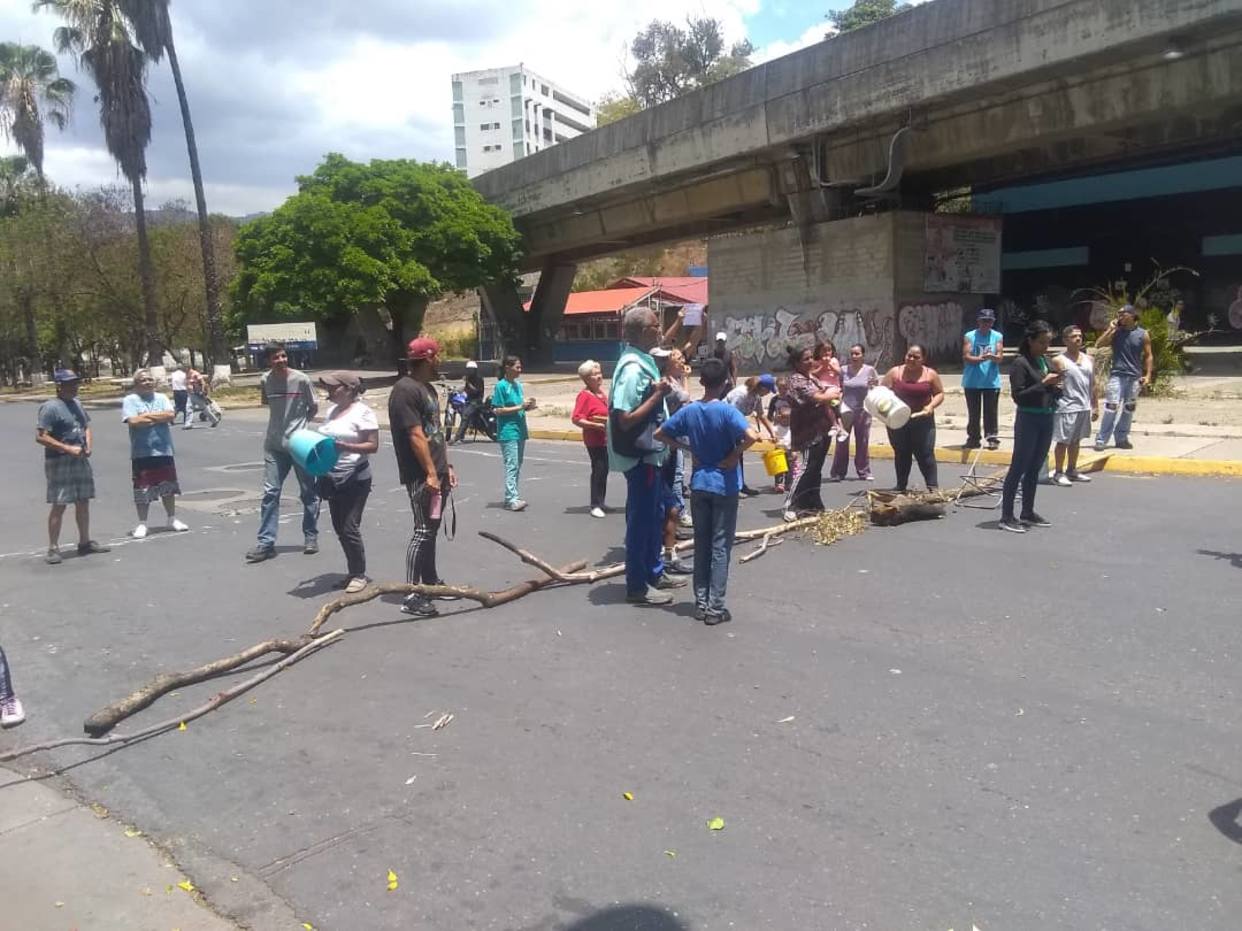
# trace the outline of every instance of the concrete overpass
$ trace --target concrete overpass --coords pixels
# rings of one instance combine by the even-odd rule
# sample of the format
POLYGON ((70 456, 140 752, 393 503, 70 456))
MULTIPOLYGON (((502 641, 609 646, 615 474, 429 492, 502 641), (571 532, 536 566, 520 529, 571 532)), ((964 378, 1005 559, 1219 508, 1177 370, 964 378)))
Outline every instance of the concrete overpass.
MULTIPOLYGON (((474 183, 488 199, 511 210, 527 242, 529 268, 544 271, 530 322, 548 318, 526 341, 533 345, 552 331, 577 261, 641 245, 792 221, 805 245, 815 225, 872 211, 874 204, 926 208, 939 191, 1149 153, 1237 145, 1242 136, 1242 0, 935 0, 870 27, 829 40, 482 175, 474 183)), ((512 317, 512 299, 497 292, 489 295, 499 318, 512 317)))

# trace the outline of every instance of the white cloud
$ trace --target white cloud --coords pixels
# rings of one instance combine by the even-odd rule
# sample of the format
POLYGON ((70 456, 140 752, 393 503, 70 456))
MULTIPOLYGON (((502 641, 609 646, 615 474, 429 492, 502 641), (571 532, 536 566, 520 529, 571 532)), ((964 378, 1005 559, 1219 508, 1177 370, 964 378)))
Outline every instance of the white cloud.
POLYGON ((824 40, 826 32, 832 28, 830 23, 818 23, 805 30, 802 34, 792 41, 778 41, 761 48, 754 58, 756 64, 772 60, 792 53, 815 44, 824 40))

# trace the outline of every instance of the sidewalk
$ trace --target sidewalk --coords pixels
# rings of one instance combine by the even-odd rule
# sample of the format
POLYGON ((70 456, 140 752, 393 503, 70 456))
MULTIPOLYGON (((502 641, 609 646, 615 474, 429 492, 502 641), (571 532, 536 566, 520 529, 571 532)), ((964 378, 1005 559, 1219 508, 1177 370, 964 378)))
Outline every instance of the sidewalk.
POLYGON ((5 855, 0 877, 0 927, 25 931, 64 929, 124 928, 128 931, 229 931, 237 926, 215 915, 201 901, 190 880, 166 856, 139 833, 111 819, 105 808, 84 806, 41 781, 25 780, 17 773, 0 766, 0 847, 5 855))

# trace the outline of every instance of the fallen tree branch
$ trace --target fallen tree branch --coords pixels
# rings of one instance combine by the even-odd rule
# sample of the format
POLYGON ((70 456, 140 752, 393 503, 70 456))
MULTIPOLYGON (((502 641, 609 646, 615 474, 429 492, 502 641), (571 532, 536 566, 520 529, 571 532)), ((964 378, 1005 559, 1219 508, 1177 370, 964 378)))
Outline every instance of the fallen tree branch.
POLYGON ((182 715, 155 724, 130 734, 112 734, 100 737, 79 737, 56 740, 21 748, 0 754, 0 762, 7 762, 33 753, 70 746, 115 746, 129 744, 174 729, 198 719, 241 695, 315 652, 336 642, 346 631, 339 629, 319 638, 307 638, 303 646, 271 666, 217 694, 203 704, 182 715))
POLYGON ((763 555, 767 552, 769 546, 777 546, 784 542, 783 539, 774 539, 773 534, 769 533, 763 537, 760 546, 748 554, 743 556, 739 560, 739 564, 743 564, 751 561, 763 555))

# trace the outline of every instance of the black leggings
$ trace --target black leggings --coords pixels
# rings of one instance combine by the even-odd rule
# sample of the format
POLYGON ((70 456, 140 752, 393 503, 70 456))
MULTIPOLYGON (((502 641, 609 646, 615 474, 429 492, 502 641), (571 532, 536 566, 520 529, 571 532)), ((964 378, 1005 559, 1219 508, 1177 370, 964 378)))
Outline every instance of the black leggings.
POLYGON ((328 501, 332 524, 345 555, 347 563, 347 574, 352 578, 363 577, 366 573, 366 563, 365 550, 360 529, 361 518, 372 487, 372 479, 365 479, 361 481, 351 481, 338 490, 328 501))
POLYGON ((888 429, 888 438, 894 452, 897 489, 907 490, 913 460, 917 462, 929 491, 938 488, 937 464, 935 458, 935 444, 936 436, 934 416, 930 415, 923 417, 915 417, 899 430, 888 429))
POLYGON ((14 696, 8 664, 3 649, 0 647, 0 701, 6 700, 14 696))
POLYGON ((587 446, 587 450, 591 460, 590 487, 590 507, 595 508, 604 508, 609 467, 608 462, 607 446, 587 446))
POLYGON ((785 510, 816 512, 823 512, 825 508, 821 493, 822 473, 830 442, 829 437, 822 437, 801 451, 804 467, 799 475, 795 486, 790 489, 785 510))
POLYGON ((1046 462, 1052 439, 1054 415, 1049 413, 1039 413, 1017 410, 1014 431, 1014 445, 1010 467, 1005 477, 1002 494, 1002 519, 1013 519, 1016 494, 1020 483, 1023 497, 1022 516, 1031 516, 1033 509, 1039 474, 1046 462))
POLYGON ((982 418, 983 436, 989 440, 996 439, 998 432, 998 405, 1000 389, 983 389, 965 388, 964 392, 968 410, 967 439, 969 444, 974 445, 980 443, 980 422, 982 418))

